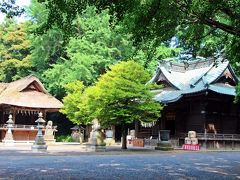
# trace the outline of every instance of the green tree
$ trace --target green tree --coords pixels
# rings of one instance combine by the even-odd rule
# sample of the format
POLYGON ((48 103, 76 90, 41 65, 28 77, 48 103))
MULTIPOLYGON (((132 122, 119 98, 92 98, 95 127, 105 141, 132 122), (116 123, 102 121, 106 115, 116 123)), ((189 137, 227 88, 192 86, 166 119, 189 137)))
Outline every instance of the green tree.
POLYGON ((87 124, 90 122, 87 120, 87 116, 84 115, 88 114, 86 110, 87 106, 83 106, 83 105, 86 101, 85 102, 84 90, 84 86, 82 82, 80 81, 75 81, 66 85, 67 95, 68 96, 65 96, 63 100, 64 106, 61 110, 61 112, 67 115, 67 119, 68 117, 73 123, 78 124, 87 124))
POLYGON ((115 29, 112 29, 110 20, 111 18, 107 10, 102 12, 98 14, 94 7, 88 7, 73 23, 72 27, 75 31, 75 36, 70 38, 70 40, 66 48, 67 56, 66 58, 60 58, 53 66, 44 73, 44 81, 47 83, 48 87, 52 93, 61 97, 63 96, 65 91, 64 86, 69 83, 78 80, 82 81, 86 85, 91 85, 97 78, 100 74, 104 74, 109 65, 116 63, 118 61, 126 59, 130 57, 132 53, 133 49, 131 41, 128 40, 128 36, 123 34, 119 34, 119 27, 115 25, 115 29))
POLYGON ((17 22, 12 19, 5 19, 5 20, 0 26, 0 80, 5 82, 9 82, 24 76, 28 75, 32 68, 31 62, 30 47, 29 34, 27 31, 28 23, 23 23, 17 24, 17 22))
POLYGON ((153 100, 153 95, 150 91, 150 86, 145 83, 150 79, 150 75, 146 72, 142 66, 137 63, 133 61, 125 61, 111 66, 109 71, 105 74, 100 77, 97 82, 95 86, 87 88, 85 92, 84 98, 87 103, 83 103, 87 106, 87 109, 91 116, 97 118, 102 126, 108 127, 109 126, 118 124, 122 126, 122 149, 127 149, 126 145, 127 125, 136 121, 152 122, 157 119, 160 115, 160 111, 162 110, 162 106, 158 103, 153 100))
POLYGON ((231 0, 227 1, 223 0, 213 1, 208 0, 204 1, 195 0, 189 1, 190 0, 182 1, 166 0, 162 1, 156 0, 150 0, 146 1, 140 0, 129 1, 125 0, 121 1, 109 0, 110 1, 92 0, 63 1, 45 0, 40 1, 45 2, 50 12, 48 18, 48 26, 51 27, 57 16, 58 20, 54 22, 62 27, 68 28, 70 22, 76 17, 77 13, 81 12, 85 9, 87 5, 94 5, 101 10, 109 7, 112 13, 116 13, 118 18, 121 20, 127 17, 126 22, 132 22, 131 28, 139 38, 144 35, 151 35, 164 37, 175 35, 176 27, 180 25, 183 26, 191 24, 195 25, 200 24, 208 26, 214 29, 216 28, 233 35, 240 36, 239 24, 240 16, 239 12, 240 4, 239 0, 231 0), (165 31, 169 29, 169 32, 165 31))
POLYGON ((26 8, 26 12, 29 18, 30 18, 31 26, 28 27, 28 29, 31 33, 31 48, 32 46, 31 52, 32 56, 31 61, 34 67, 35 71, 35 72, 38 76, 39 77, 44 80, 42 76, 43 72, 47 70, 47 69, 51 67, 51 65, 56 64, 60 57, 65 57, 65 45, 63 39, 63 34, 60 28, 53 26, 52 29, 48 29, 50 30, 43 32, 45 33, 39 32, 39 28, 44 24, 46 23, 49 11, 44 4, 38 3, 37 0, 32 0, 30 6, 26 8))
POLYGON ((144 66, 145 69, 151 74, 153 74, 155 71, 158 64, 160 60, 168 58, 177 56, 181 51, 183 49, 179 48, 172 48, 167 46, 169 45, 165 43, 161 43, 161 45, 156 47, 155 46, 150 44, 149 46, 145 44, 140 47, 142 48, 138 48, 138 49, 135 54, 134 54, 132 59, 144 66))
MULTIPOLYGON (((225 48, 226 52, 227 58, 234 61, 234 64, 238 66, 238 62, 240 57, 237 50, 240 46, 239 40, 240 36, 240 0, 219 0, 215 1, 209 0, 204 1, 198 0, 187 0, 183 1, 167 0, 146 0, 148 1, 138 0, 129 1, 125 0, 119 1, 111 0, 107 1, 95 0, 58 1, 50 0, 43 0, 41 1, 48 4, 47 8, 49 9, 48 21, 45 25, 45 27, 50 28, 54 25, 70 31, 70 25, 75 16, 84 10, 87 5, 95 5, 99 11, 107 8, 118 18, 119 22, 124 24, 126 31, 131 33, 136 44, 146 44, 149 40, 154 42, 155 47, 159 46, 162 42, 168 41, 172 37, 177 35, 181 40, 181 45, 187 49, 192 51, 193 56, 197 56, 197 54, 208 56, 212 56, 215 52, 225 48), (56 17, 61 17, 53 23, 56 17), (226 42, 223 47, 222 42, 226 42)), ((147 53, 151 56, 153 54, 147 53)))

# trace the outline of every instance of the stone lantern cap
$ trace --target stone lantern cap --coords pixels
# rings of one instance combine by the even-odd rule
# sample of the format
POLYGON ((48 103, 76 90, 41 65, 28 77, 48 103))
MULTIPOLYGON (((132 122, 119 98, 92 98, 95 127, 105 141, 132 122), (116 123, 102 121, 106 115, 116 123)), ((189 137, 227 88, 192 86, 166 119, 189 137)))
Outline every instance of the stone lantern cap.
POLYGON ((74 130, 84 130, 86 129, 81 126, 77 125, 76 125, 73 127, 69 129, 74 130))
POLYGON ((81 128, 77 125, 76 125, 73 127, 69 129, 73 130, 79 130, 81 128))
POLYGON ((39 123, 45 123, 46 122, 43 118, 43 116, 41 112, 40 112, 38 117, 40 117, 34 122, 39 123))

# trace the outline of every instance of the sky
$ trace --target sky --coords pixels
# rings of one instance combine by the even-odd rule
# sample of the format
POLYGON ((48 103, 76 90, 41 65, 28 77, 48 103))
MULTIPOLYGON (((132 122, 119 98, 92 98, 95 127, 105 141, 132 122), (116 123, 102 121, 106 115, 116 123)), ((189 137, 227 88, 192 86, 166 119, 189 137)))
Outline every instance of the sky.
MULTIPOLYGON (((16 4, 20 6, 21 7, 28 6, 29 5, 31 0, 16 0, 16 4)), ((23 22, 24 20, 24 13, 22 16, 18 17, 17 18, 18 22, 23 22)), ((5 15, 1 13, 0 14, 0 24, 4 19, 5 15)))

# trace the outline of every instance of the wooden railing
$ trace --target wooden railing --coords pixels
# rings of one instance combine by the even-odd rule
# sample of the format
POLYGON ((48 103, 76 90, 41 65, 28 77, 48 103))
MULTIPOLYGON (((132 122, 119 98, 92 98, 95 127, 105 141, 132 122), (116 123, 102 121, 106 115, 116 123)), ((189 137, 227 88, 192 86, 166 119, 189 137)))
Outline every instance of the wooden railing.
MULTIPOLYGON (((11 128, 15 128, 28 129, 37 129, 37 126, 35 125, 27 125, 17 124, 13 124, 13 127, 11 128)), ((7 124, 0 124, 0 128, 5 128, 3 129, 7 128, 7 124)))
MULTIPOLYGON (((197 133, 197 138, 200 140, 225 140, 240 141, 240 134, 222 134, 216 133, 218 134, 210 133, 197 133)), ((175 137, 177 137, 181 139, 185 139, 183 138, 187 137, 187 133, 180 133, 175 137)))

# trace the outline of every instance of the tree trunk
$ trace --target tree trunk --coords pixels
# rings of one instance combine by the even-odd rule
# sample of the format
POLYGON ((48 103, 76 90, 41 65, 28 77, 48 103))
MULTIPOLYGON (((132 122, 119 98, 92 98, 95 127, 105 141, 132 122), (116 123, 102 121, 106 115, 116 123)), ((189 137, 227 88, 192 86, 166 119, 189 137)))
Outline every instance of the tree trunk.
POLYGON ((122 145, 121 149, 127 149, 127 138, 126 140, 127 134, 127 128, 126 124, 122 124, 122 145))

